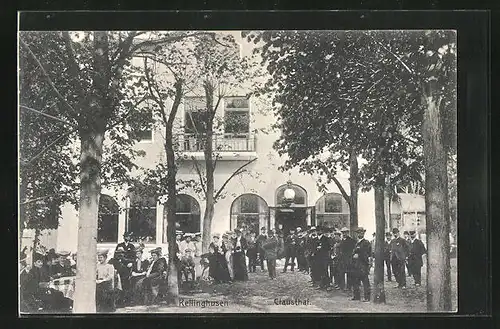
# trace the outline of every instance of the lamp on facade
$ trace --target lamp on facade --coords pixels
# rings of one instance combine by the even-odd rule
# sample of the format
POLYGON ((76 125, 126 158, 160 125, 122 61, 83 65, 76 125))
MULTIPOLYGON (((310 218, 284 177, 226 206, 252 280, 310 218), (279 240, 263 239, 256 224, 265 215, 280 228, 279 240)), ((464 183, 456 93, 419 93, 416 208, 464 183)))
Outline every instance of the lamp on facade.
POLYGON ((287 203, 293 203, 293 202, 295 198, 295 191, 292 187, 292 182, 289 180, 287 183, 287 187, 284 191, 284 201, 287 203))

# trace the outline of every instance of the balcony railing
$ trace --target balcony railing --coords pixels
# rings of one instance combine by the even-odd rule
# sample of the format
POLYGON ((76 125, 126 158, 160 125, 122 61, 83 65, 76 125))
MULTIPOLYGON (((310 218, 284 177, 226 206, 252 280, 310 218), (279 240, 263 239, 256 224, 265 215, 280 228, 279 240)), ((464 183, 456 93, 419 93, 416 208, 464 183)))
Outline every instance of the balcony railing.
MULTIPOLYGON (((254 134, 246 133, 248 134, 213 134, 213 148, 214 152, 255 152, 256 148, 256 139, 254 134)), ((184 134, 179 136, 179 150, 185 152, 203 152, 204 150, 205 139, 203 134, 184 134)))

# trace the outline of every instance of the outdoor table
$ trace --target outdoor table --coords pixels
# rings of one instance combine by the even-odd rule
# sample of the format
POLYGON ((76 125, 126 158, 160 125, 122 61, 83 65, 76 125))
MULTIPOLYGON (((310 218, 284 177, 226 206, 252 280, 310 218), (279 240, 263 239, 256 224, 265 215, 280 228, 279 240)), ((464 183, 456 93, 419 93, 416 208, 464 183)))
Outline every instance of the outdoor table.
POLYGON ((71 299, 73 299, 73 296, 75 288, 75 280, 76 276, 72 276, 70 277, 63 277, 50 281, 49 285, 49 289, 50 288, 54 289, 63 293, 64 297, 71 299))

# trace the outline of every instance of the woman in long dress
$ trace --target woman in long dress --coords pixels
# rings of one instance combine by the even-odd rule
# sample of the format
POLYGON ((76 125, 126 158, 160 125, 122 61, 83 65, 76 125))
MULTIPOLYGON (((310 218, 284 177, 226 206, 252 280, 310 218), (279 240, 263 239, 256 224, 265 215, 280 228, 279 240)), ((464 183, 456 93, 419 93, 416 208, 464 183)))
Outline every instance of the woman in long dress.
POLYGON ((209 247, 210 252, 209 261, 209 275, 213 278, 215 283, 227 282, 231 281, 229 273, 228 265, 225 257, 227 250, 224 245, 219 243, 220 236, 216 233, 213 237, 213 241, 209 247))
POLYGON ((232 243, 229 239, 229 234, 227 233, 222 236, 222 248, 226 250, 225 255, 226 262, 228 267, 230 279, 233 280, 234 278, 234 260, 233 253, 234 247, 232 243))
POLYGON ((96 308, 97 312, 114 312, 116 309, 115 305, 114 292, 114 267, 106 262, 108 251, 109 250, 105 250, 98 253, 98 261, 96 275, 96 308))

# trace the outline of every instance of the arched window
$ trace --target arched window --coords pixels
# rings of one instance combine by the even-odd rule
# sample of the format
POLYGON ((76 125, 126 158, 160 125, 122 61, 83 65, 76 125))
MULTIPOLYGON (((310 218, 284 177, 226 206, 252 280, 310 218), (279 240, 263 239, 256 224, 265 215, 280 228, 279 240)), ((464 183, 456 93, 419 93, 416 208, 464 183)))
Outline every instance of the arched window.
POLYGON ((316 203, 316 223, 321 226, 335 227, 339 229, 344 226, 349 227, 349 215, 350 211, 347 203, 341 194, 337 193, 329 193, 322 196, 316 203))
POLYGON ((118 242, 118 227, 119 207, 116 201, 109 195, 101 194, 100 197, 99 202, 98 223, 97 242, 101 243, 114 242, 118 242))
MULTIPOLYGON (((179 225, 178 230, 185 232, 192 233, 196 233, 201 231, 200 210, 200 206, 197 200, 193 197, 189 195, 185 194, 178 194, 176 198, 176 221, 179 225)), ((167 227, 165 225, 163 237, 164 243, 166 243, 166 231, 167 227)), ((166 217, 168 209, 164 208, 164 218, 166 217)))
POLYGON ((285 190, 288 188, 292 188, 295 192, 295 197, 292 204, 296 205, 307 206, 307 193, 305 189, 298 185, 294 184, 285 184, 281 186, 276 190, 276 205, 281 205, 285 203, 284 194, 285 190))
POLYGON ((150 197, 142 196, 133 192, 129 192, 129 196, 130 204, 127 213, 126 230, 132 233, 132 241, 138 242, 139 238, 143 238, 146 243, 156 243, 156 197, 150 197))
POLYGON ((250 232, 254 232, 258 234, 261 227, 267 227, 269 215, 268 206, 265 200, 259 196, 254 194, 243 194, 233 201, 230 212, 231 218, 231 230, 237 227, 241 228, 245 227, 250 232))

